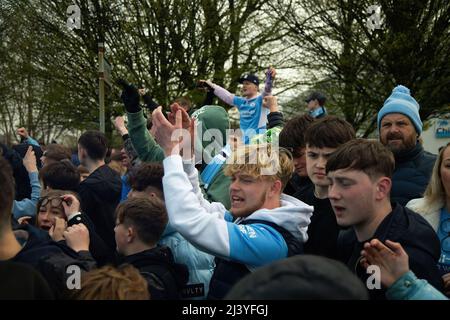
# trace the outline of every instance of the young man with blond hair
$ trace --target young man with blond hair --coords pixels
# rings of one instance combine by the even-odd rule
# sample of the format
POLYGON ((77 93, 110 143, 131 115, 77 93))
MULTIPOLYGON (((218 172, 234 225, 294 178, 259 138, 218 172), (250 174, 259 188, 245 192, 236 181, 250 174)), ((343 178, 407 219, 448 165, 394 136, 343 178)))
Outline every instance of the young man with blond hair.
POLYGON ((209 299, 221 299, 238 280, 257 268, 283 258, 302 252, 302 245, 307 239, 307 229, 313 208, 292 197, 281 194, 293 171, 293 164, 290 155, 266 145, 249 145, 240 147, 227 163, 225 174, 231 177, 230 193, 231 207, 228 212, 221 203, 210 203, 204 199, 198 184, 197 171, 191 162, 183 164, 183 160, 179 153, 180 143, 172 139, 172 134, 182 126, 182 110, 178 111, 175 124, 168 122, 158 107, 153 114, 153 120, 156 127, 156 138, 163 149, 166 157, 163 162, 165 174, 163 180, 164 193, 170 222, 173 227, 196 247, 217 257, 215 270, 210 284, 209 299))

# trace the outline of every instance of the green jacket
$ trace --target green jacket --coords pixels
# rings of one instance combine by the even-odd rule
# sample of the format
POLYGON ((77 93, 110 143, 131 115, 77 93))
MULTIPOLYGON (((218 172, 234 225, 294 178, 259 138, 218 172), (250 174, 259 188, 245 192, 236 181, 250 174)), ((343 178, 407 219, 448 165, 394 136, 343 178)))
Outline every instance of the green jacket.
MULTIPOLYGON (((128 128, 130 137, 133 145, 140 159, 145 162, 162 162, 165 157, 163 150, 156 142, 147 129, 147 121, 143 114, 143 110, 136 113, 127 113, 128 119, 128 128)), ((229 185, 230 187, 231 179, 223 174, 223 167, 212 181, 209 187, 206 191, 202 189, 207 199, 212 202, 221 202, 227 209, 230 208, 229 185)), ((211 115, 217 122, 217 112, 212 112, 211 115)), ((203 186, 203 182, 200 179, 200 185, 203 186)), ((210 110, 214 110, 216 108, 207 108, 210 110)), ((222 119, 225 119, 222 114, 222 119)), ((204 167, 203 165, 201 171, 204 167)))

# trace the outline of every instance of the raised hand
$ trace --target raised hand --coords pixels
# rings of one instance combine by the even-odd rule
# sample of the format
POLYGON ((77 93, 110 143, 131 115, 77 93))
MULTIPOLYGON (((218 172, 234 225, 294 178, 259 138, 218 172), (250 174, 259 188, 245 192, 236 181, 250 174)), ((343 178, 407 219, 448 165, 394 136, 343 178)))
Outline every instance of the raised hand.
POLYGON ((32 172, 37 172, 38 170, 37 168, 36 157, 32 147, 30 146, 29 146, 25 155, 23 159, 23 164, 27 171, 27 172, 31 173, 32 172))
POLYGON ((185 109, 181 107, 178 103, 173 103, 170 107, 171 111, 168 115, 169 122, 174 125, 175 125, 175 120, 177 111, 180 110, 182 114, 182 128, 188 130, 189 130, 191 121, 191 119, 185 109))
POLYGON ((76 224, 67 228, 67 229, 64 233, 64 237, 68 246, 72 248, 75 252, 84 251, 89 251, 89 245, 90 241, 89 236, 89 232, 87 228, 84 224, 76 224))
POLYGON ((175 117, 175 123, 173 124, 165 118, 162 112, 162 108, 158 107, 152 114, 153 127, 155 127, 154 131, 156 140, 161 147, 164 151, 165 155, 168 156, 180 153, 180 144, 183 139, 190 139, 190 132, 187 130, 183 130, 182 126, 183 120, 183 115, 181 110, 177 110, 175 117))
POLYGON ((276 112, 279 111, 277 100, 277 97, 275 96, 265 96, 263 100, 263 105, 264 107, 269 109, 271 113, 272 112, 276 112))
POLYGON ((276 69, 274 67, 270 66, 268 70, 268 73, 269 71, 272 79, 272 80, 275 79, 276 75, 276 69))
POLYGON ((380 268, 381 274, 381 282, 385 287, 389 287, 403 275, 409 271, 408 255, 407 254, 399 243, 394 242, 387 240, 385 245, 377 239, 374 239, 364 244, 364 248, 361 254, 364 258, 362 262, 363 266, 366 268, 370 265, 376 265, 380 268))
POLYGON ((119 116, 115 118, 113 122, 114 125, 119 134, 122 136, 128 133, 128 131, 125 125, 125 121, 123 116, 119 116))
POLYGON ((29 136, 28 131, 23 127, 17 129, 17 134, 22 137, 24 138, 22 139, 27 139, 29 136))
POLYGON ((67 218, 72 214, 80 212, 80 203, 79 201, 74 195, 70 194, 66 194, 60 197, 64 200, 63 201, 62 203, 64 210, 65 214, 67 218))
POLYGON ((139 101, 140 97, 138 90, 135 86, 122 79, 121 79, 117 81, 117 84, 121 86, 123 89, 121 96, 121 98, 124 104, 127 111, 127 112, 134 113, 139 112, 141 109, 139 105, 139 101))

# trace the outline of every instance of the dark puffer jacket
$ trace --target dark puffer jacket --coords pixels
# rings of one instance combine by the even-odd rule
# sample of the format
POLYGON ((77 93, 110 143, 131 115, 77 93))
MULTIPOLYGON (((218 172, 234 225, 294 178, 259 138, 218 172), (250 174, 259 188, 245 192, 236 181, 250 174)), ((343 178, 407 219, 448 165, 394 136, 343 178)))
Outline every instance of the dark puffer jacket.
MULTIPOLYGON (((372 238, 359 243, 353 228, 341 232, 338 241, 338 258, 343 262, 366 284, 369 275, 360 264, 361 258, 361 253, 364 243, 373 239, 378 239, 384 243, 387 240, 398 242, 402 245, 409 257, 409 262, 410 270, 414 272, 419 279, 425 279, 438 290, 443 290, 443 283, 437 265, 440 255, 440 243, 436 234, 432 228, 424 218, 418 214, 398 204, 392 204, 392 212, 381 222, 372 238)), ((369 291, 370 297, 375 300, 386 299, 385 294, 386 289, 374 289, 369 291)))
POLYGON ((429 182, 434 164, 436 160, 437 156, 424 150, 421 144, 417 143, 414 149, 395 156, 395 169, 392 180, 393 181, 393 185, 391 193, 391 200, 405 206, 410 200, 423 197, 423 194, 429 182))

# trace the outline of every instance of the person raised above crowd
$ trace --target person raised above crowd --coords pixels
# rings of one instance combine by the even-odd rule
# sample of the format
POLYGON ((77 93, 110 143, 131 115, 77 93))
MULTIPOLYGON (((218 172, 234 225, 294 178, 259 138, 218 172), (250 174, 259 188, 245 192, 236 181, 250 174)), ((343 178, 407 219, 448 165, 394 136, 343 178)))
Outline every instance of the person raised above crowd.
POLYGON ((214 90, 214 94, 227 104, 238 108, 240 115, 240 129, 243 136, 243 141, 247 144, 249 143, 253 135, 257 134, 262 130, 266 130, 267 116, 269 110, 263 106, 263 98, 266 96, 271 95, 273 81, 276 75, 276 71, 272 66, 267 71, 265 87, 263 93, 259 95, 259 80, 257 76, 253 74, 245 74, 238 80, 242 85, 242 89, 243 97, 236 96, 218 85, 208 80, 207 81, 201 80, 200 82, 210 87, 214 90))

